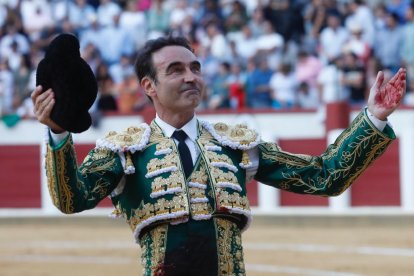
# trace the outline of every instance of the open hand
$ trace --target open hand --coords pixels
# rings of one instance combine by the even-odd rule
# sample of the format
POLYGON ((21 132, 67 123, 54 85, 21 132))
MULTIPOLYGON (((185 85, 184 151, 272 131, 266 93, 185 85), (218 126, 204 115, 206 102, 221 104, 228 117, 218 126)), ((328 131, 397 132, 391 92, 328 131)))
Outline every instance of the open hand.
POLYGON ((388 81, 388 83, 384 84, 384 74, 382 71, 378 72, 376 80, 370 91, 368 102, 368 110, 376 117, 381 120, 385 121, 390 114, 399 106, 402 99, 406 91, 406 68, 400 68, 398 72, 388 81))
POLYGON ((42 93, 42 87, 38 85, 32 93, 31 96, 34 108, 34 113, 38 121, 43 124, 47 126, 55 133, 61 133, 65 131, 64 129, 59 126, 51 119, 50 115, 52 110, 55 103, 54 95, 52 90, 48 89, 46 92, 42 93))

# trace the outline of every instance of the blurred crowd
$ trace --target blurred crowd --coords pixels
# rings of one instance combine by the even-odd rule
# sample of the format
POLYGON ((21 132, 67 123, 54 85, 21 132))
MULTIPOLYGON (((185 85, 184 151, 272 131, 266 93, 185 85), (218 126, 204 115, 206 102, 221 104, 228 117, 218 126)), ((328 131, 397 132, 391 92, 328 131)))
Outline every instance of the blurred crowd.
POLYGON ((408 71, 407 91, 414 91, 414 1, 406 0, 367 1, 359 0, 205 0, 41 0, 0 0, 0 116, 18 119, 33 116, 30 95, 36 85, 36 68, 49 42, 60 32, 73 33, 79 38, 81 55, 94 71, 98 84, 98 97, 93 107, 94 114, 110 111, 126 114, 141 110, 149 103, 134 75, 134 63, 136 51, 149 39, 168 34, 186 36, 191 43, 202 64, 202 70, 208 87, 200 109, 217 109, 224 108, 239 109, 244 107, 277 109, 302 108, 317 109, 329 102, 346 101, 353 105, 363 105, 378 70, 384 70, 388 77, 404 66, 408 71))

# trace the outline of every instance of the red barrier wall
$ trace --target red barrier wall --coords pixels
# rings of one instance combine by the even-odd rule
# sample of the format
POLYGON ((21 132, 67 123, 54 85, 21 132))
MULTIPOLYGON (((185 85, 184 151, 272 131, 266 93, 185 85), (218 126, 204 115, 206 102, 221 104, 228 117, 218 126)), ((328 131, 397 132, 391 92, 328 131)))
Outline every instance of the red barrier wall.
MULTIPOLYGON (((35 145, 20 145, 18 146, 0 146, 0 208, 41 208, 40 146, 35 145)), ((399 150, 398 138, 383 155, 356 181, 351 190, 351 198, 352 206, 400 206, 399 150)), ((283 150, 295 153, 304 153, 314 155, 320 155, 326 148, 326 139, 296 139, 294 140, 280 140, 279 143, 283 150)), ((299 195, 287 192, 281 190, 281 206, 328 206, 328 198, 307 195, 299 195)), ((252 206, 258 206, 258 187, 257 182, 253 181, 247 185, 248 197, 252 206)), ((78 163, 84 159, 89 150, 93 148, 94 144, 76 145, 78 163)), ((109 199, 105 199, 98 205, 107 207, 112 205, 109 199)))
POLYGON ((41 208, 41 201, 40 150, 40 146, 30 145, 19 145, 17 146, 0 146, 0 208, 41 208))
POLYGON ((399 172, 400 168, 399 159, 399 139, 393 142, 384 154, 376 160, 374 164, 365 171, 357 180, 353 185, 351 191, 351 206, 398 206, 401 204, 400 195, 400 176, 399 172))

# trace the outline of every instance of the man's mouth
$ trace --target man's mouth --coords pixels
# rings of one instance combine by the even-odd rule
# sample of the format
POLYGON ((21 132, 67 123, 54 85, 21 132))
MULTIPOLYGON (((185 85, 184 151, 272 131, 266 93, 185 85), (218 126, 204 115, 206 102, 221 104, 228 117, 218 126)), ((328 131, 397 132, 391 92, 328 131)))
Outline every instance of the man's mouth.
POLYGON ((198 93, 196 94, 200 93, 200 91, 198 87, 186 87, 181 90, 183 94, 184 93, 189 93, 193 94, 194 93, 198 93))

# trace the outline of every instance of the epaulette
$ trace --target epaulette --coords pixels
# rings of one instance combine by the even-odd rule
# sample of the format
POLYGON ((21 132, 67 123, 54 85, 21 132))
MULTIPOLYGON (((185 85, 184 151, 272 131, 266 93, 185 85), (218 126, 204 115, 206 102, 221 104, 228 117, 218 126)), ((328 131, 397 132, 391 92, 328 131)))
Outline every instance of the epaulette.
POLYGON ((230 125, 220 122, 213 124, 205 121, 201 121, 202 127, 203 127, 223 146, 227 146, 233 149, 243 150, 242 162, 240 164, 241 167, 246 168, 250 167, 252 165, 248 157, 246 151, 255 148, 260 143, 261 139, 260 135, 255 130, 247 128, 247 125, 242 124, 230 125))
POLYGON ((105 137, 97 140, 96 144, 96 148, 107 149, 117 153, 124 153, 126 159, 125 162, 125 166, 124 170, 126 174, 131 174, 135 172, 135 169, 132 163, 131 154, 137 151, 143 150, 148 143, 151 132, 150 128, 147 123, 143 123, 136 127, 129 127, 124 131, 119 133, 115 131, 111 131, 107 133, 105 137))

